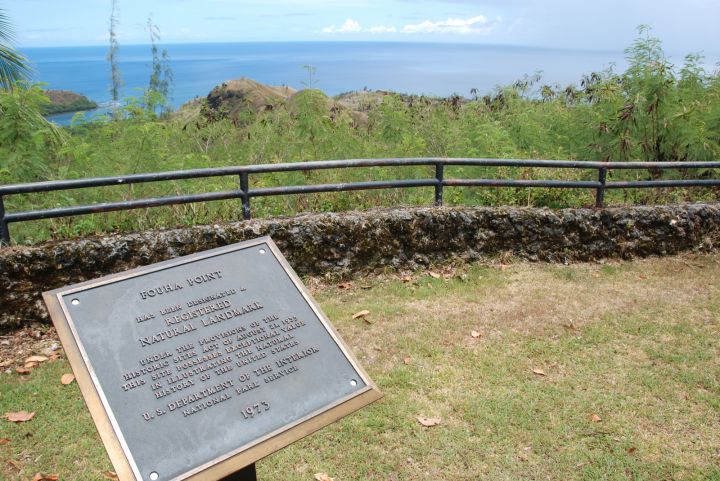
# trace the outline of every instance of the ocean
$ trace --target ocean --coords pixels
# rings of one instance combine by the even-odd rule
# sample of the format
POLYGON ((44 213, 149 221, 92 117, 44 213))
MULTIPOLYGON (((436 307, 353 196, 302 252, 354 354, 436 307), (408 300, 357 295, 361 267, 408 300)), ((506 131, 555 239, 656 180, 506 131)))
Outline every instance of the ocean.
MULTIPOLYGON (((579 84, 582 75, 614 66, 621 71, 628 66, 622 51, 586 51, 469 44, 445 44, 370 42, 310 42, 266 43, 182 44, 160 45, 168 51, 174 78, 171 102, 175 108, 195 97, 207 95, 212 88, 226 80, 247 77, 270 85, 286 85, 299 89, 311 86, 322 90, 329 95, 366 88, 416 94, 447 96, 455 93, 468 97, 472 88, 481 95, 491 92, 496 86, 507 85, 524 76, 542 72, 542 82, 551 85, 579 84)), ((89 47, 58 47, 21 49, 31 62, 35 71, 34 81, 46 84, 46 88, 71 90, 83 94, 102 105, 110 101, 110 77, 106 46, 89 47)), ((150 45, 120 45, 119 64, 123 81, 122 97, 139 96, 148 83, 151 66, 150 45)), ((72 114, 52 117, 58 123, 67 124, 72 114)))

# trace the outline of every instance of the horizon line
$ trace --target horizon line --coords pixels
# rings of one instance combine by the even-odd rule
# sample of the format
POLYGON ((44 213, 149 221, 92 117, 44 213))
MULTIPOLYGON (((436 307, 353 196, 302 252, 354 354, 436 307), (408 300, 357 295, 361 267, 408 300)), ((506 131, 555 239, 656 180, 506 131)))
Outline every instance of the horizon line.
MULTIPOLYGON (((505 43, 466 42, 449 41, 403 40, 316 40, 246 40, 216 41, 182 41, 160 42, 155 45, 159 47, 174 45, 218 45, 241 44, 288 44, 319 43, 354 44, 405 44, 428 45, 452 45, 507 48, 524 48, 538 50, 555 50, 577 52, 620 53, 626 49, 611 49, 581 48, 505 43)), ((19 50, 28 49, 77 48, 108 48, 108 44, 89 44, 81 45, 77 44, 57 45, 38 45, 28 46, 16 45, 15 48, 19 50)), ((119 44, 120 50, 124 46, 151 46, 151 43, 133 42, 119 44)))

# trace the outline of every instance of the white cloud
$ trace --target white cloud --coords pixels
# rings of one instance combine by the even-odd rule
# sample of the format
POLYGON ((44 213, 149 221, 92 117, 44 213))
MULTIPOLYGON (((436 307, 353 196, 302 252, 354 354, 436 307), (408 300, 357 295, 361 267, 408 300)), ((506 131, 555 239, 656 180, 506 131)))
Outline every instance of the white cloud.
POLYGON ((426 20, 422 22, 414 24, 407 24, 399 29, 394 26, 380 25, 376 25, 369 28, 363 28, 360 23, 353 19, 349 18, 339 27, 334 24, 322 29, 322 33, 338 34, 357 33, 361 32, 375 34, 397 33, 414 34, 453 34, 457 35, 486 34, 490 33, 501 20, 500 16, 492 20, 484 16, 480 15, 465 19, 457 18, 449 18, 444 21, 434 21, 426 20))
POLYGON ((348 18, 339 28, 334 24, 322 29, 322 33, 329 33, 333 34, 338 33, 357 33, 362 32, 375 34, 390 33, 395 33, 399 30, 394 26, 377 25, 369 28, 363 28, 360 23, 352 19, 348 18))
POLYGON ((371 33, 393 33, 397 32, 397 31, 396 27, 392 26, 388 26, 378 25, 371 27, 368 31, 371 33))
POLYGON ((323 28, 322 33, 352 33, 361 32, 362 28, 360 24, 356 21, 352 19, 348 18, 338 29, 334 24, 328 27, 323 28))
POLYGON ((490 20, 484 16, 480 15, 466 19, 460 19, 450 18, 445 21, 440 21, 434 22, 427 20, 417 24, 408 24, 403 27, 402 32, 410 34, 435 33, 468 35, 469 34, 488 34, 496 25, 500 21, 500 17, 494 20, 490 20))

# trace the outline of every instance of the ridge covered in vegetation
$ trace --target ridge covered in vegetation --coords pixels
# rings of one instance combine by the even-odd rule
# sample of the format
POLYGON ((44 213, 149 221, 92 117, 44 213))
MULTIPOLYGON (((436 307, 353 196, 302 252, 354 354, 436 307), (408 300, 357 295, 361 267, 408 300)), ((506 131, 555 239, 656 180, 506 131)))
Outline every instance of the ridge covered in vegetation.
MULTIPOLYGON (((428 156, 633 161, 707 161, 720 159, 720 72, 708 72, 700 55, 688 55, 682 66, 671 65, 658 40, 642 27, 639 38, 626 51, 630 67, 622 73, 611 69, 585 75, 576 86, 543 85, 541 76, 527 77, 484 96, 437 98, 376 92, 357 92, 332 99, 314 89, 250 99, 244 107, 242 96, 229 108, 211 99, 194 101, 173 113, 158 110, 157 90, 127 102, 113 115, 96 121, 77 115, 69 128, 57 129, 26 113, 47 101, 38 87, 26 85, 0 94, 0 184, 209 167, 332 159, 428 156)), ((14 240, 28 242, 118 230, 132 230, 240 219, 239 201, 227 201, 12 225, 14 240)), ((8 212, 32 209, 237 188, 237 178, 215 178, 202 180, 158 183, 5 198, 8 212)), ((304 211, 360 209, 374 206, 427 205, 433 200, 428 188, 253 199, 253 216, 286 215, 304 211)), ((453 188, 445 192, 445 203, 476 205, 522 205, 559 207, 591 205, 593 193, 586 190, 453 188)), ((396 169, 358 169, 330 172, 271 174, 251 178, 251 187, 404 178, 427 178, 433 175, 427 167, 396 169)), ((597 172, 512 168, 452 167, 445 177, 594 180, 597 172)), ((607 203, 647 203, 718 199, 717 188, 610 192, 607 203)), ((613 180, 681 176, 676 172, 612 172, 613 180)), ((692 172, 694 176, 717 177, 717 172, 692 172)))
POLYGON ((65 90, 49 90, 44 91, 51 103, 45 105, 42 109, 43 113, 47 115, 70 112, 76 112, 94 109, 98 107, 97 103, 88 99, 86 96, 73 92, 65 90))

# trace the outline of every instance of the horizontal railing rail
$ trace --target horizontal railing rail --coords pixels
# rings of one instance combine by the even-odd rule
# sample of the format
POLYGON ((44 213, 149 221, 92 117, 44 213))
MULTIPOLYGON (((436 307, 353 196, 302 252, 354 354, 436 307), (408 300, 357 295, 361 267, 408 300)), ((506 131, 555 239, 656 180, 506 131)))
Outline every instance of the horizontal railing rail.
POLYGON ((434 205, 443 205, 443 187, 531 187, 588 189, 595 190, 595 207, 603 207, 605 190, 619 189, 720 186, 720 178, 622 181, 607 181, 607 173, 612 170, 639 170, 660 171, 665 170, 720 169, 720 162, 617 162, 467 158, 387 158, 319 161, 223 167, 93 178, 4 185, 0 187, 0 245, 10 243, 9 224, 44 219, 181 204, 233 199, 241 199, 244 219, 251 219, 250 199, 255 197, 380 189, 422 187, 434 187, 434 205), (224 176, 238 176, 238 189, 223 191, 160 197, 8 213, 5 208, 4 197, 14 195, 180 180, 197 179, 224 176), (371 167, 400 167, 404 166, 435 166, 435 176, 430 178, 269 187, 250 189, 250 175, 286 172, 371 167), (509 167, 591 170, 597 170, 597 180, 584 181, 505 179, 445 179, 446 166, 509 167))

